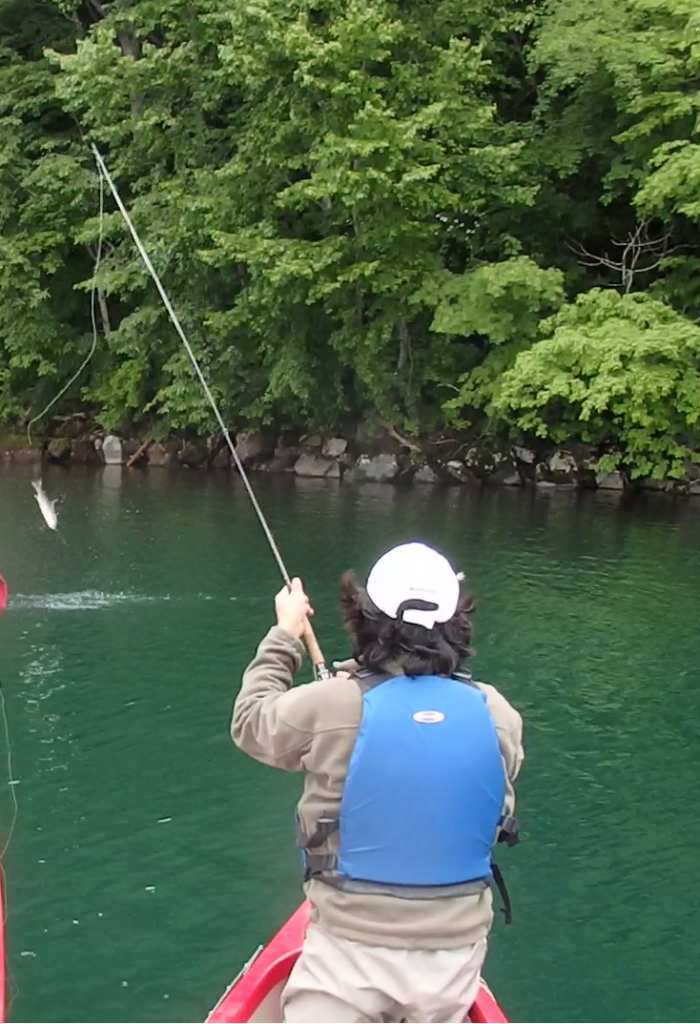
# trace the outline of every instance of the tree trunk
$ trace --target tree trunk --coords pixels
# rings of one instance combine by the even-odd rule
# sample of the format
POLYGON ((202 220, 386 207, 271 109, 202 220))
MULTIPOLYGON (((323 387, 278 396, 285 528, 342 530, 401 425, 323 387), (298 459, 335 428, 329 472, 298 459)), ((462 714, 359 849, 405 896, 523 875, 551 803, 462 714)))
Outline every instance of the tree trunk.
MULTIPOLYGON (((135 33, 134 28, 130 25, 117 30, 117 38, 123 55, 130 58, 135 61, 141 58, 141 43, 135 33)), ((134 121, 139 121, 143 108, 143 98, 136 90, 132 88, 131 93, 131 111, 134 121)))
POLYGON ((405 318, 402 317, 399 321, 398 328, 400 343, 399 355, 398 359, 397 368, 401 372, 409 363, 412 369, 412 361, 411 338, 405 318))
POLYGON ((103 325, 103 331, 106 338, 108 338, 111 334, 111 326, 108 307, 104 290, 98 287, 97 290, 98 303, 103 325))

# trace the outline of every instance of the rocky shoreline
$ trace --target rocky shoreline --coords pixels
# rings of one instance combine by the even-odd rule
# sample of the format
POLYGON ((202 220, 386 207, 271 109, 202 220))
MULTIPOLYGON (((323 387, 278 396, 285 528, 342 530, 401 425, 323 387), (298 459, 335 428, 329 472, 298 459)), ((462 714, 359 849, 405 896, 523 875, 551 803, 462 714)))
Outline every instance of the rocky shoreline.
MULTIPOLYGON (((247 472, 288 473, 301 477, 391 484, 492 486, 633 492, 644 490, 700 497, 700 466, 689 462, 683 480, 655 479, 631 480, 624 471, 602 472, 595 470, 601 453, 581 445, 529 447, 513 443, 437 437, 422 441, 404 438, 388 427, 369 437, 358 431, 354 438, 310 436, 302 437, 279 436, 263 431, 240 432, 235 438, 236 452, 247 472)), ((41 447, 30 448, 18 437, 0 437, 0 461, 22 463, 42 462, 65 465, 122 465, 139 468, 236 470, 227 444, 220 435, 204 439, 172 439, 164 441, 93 434, 87 437, 56 436, 44 441, 41 447)))

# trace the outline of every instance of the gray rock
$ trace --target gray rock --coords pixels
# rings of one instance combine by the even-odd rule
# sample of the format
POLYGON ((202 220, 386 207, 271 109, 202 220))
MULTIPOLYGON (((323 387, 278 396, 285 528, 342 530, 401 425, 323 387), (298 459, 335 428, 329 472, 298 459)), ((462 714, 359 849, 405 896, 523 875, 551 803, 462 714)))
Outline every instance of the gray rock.
POLYGON ((514 468, 514 462, 509 454, 497 449, 480 449, 476 447, 470 447, 467 451, 464 458, 464 464, 481 476, 487 476, 505 465, 514 468))
MULTIPOLYGON (((479 451, 476 447, 472 446, 466 452, 464 458, 464 465, 470 468, 478 466, 482 460, 479 451)), ((458 460, 452 460, 453 462, 458 463, 458 460)))
POLYGON ((292 454, 297 459, 303 452, 302 447, 296 443, 287 443, 285 440, 279 439, 273 450, 273 454, 275 458, 284 457, 288 457, 292 454))
POLYGON ((322 451, 323 455, 332 458, 338 458, 345 454, 348 444, 347 440, 340 438, 330 438, 324 443, 322 451))
POLYGON ((500 484, 498 485, 517 487, 522 486, 522 480, 520 474, 512 468, 503 467, 496 470, 489 478, 489 483, 500 484))
POLYGON ((101 461, 100 454, 95 449, 94 443, 88 440, 78 440, 73 442, 72 451, 72 458, 78 463, 90 465, 99 465, 101 461))
POLYGON ((693 482, 700 481, 700 464, 689 459, 686 459, 684 468, 687 480, 692 483, 693 482))
POLYGON ((512 486, 520 486, 521 482, 517 464, 510 450, 504 450, 487 446, 481 447, 471 446, 466 452, 463 462, 467 477, 457 467, 460 463, 454 459, 455 464, 450 471, 452 475, 464 482, 471 482, 475 479, 486 484, 502 484, 512 486))
POLYGON ((519 461, 531 465, 535 463, 536 457, 534 452, 522 446, 516 445, 512 448, 513 456, 519 461))
POLYGON ((413 480, 415 483, 424 484, 433 484, 439 481, 439 475, 427 464, 420 467, 414 475, 413 480))
POLYGON ((257 468, 270 473, 279 473, 293 471, 295 463, 303 453, 301 449, 295 445, 288 445, 281 440, 274 448, 273 458, 261 464, 257 463, 257 468))
POLYGON ((255 467, 256 471, 274 474, 294 472, 294 463, 299 459, 298 453, 293 455, 286 453, 283 455, 275 456, 271 459, 260 463, 256 463, 255 467))
POLYGON ((557 450, 549 459, 547 465, 550 473, 570 476, 572 477, 576 475, 578 468, 576 460, 572 454, 565 450, 557 450))
POLYGON ((475 477, 471 470, 458 460, 451 460, 446 463, 445 468, 451 477, 462 483, 475 483, 475 477))
POLYGON ((617 470, 612 472, 604 472, 596 474, 596 484, 599 489, 620 491, 624 490, 625 484, 623 475, 617 470))
POLYGON ((579 480, 578 466, 575 458, 570 452, 563 450, 558 450, 544 461, 536 464, 535 469, 535 482, 539 488, 549 485, 564 488, 577 487, 579 480))
POLYGON ((114 435, 107 435, 103 440, 101 448, 104 461, 106 465, 121 465, 123 462, 123 447, 121 439, 114 435))
POLYGON ((227 469, 231 467, 232 463, 232 457, 228 445, 225 445, 214 457, 211 463, 212 467, 216 469, 227 469))
POLYGON ((56 438, 52 438, 48 443, 46 451, 46 461, 54 463, 64 463, 72 456, 72 443, 69 438, 61 437, 56 438))
POLYGON ((650 478, 644 478, 638 483, 642 490, 655 491, 669 493, 689 493, 689 481, 666 478, 662 479, 650 478))
POLYGON ((340 466, 338 462, 333 459, 320 455, 308 453, 301 455, 294 466, 294 471, 295 475, 304 477, 329 478, 340 478, 340 466))
POLYGON ((171 446, 167 446, 157 442, 153 442, 147 449, 147 457, 149 465, 155 467, 165 467, 170 466, 173 460, 174 453, 171 446))
POLYGON ((688 489, 688 494, 695 496, 700 496, 700 480, 690 482, 688 489))
POLYGON ((201 466, 207 461, 208 453, 206 443, 200 440, 195 442, 187 442, 183 446, 177 453, 177 460, 184 466, 188 468, 196 468, 201 466))
POLYGON ((394 481, 399 472, 398 461, 394 455, 386 454, 381 454, 373 457, 362 455, 355 464, 352 470, 351 479, 356 482, 369 481, 386 483, 394 481))
POLYGON ((303 447, 314 450, 320 450, 323 446, 323 439, 318 435, 312 435, 303 439, 303 447))
POLYGON ((250 431, 242 433, 237 437, 235 449, 238 457, 244 465, 253 459, 259 458, 264 455, 266 451, 269 447, 260 431, 250 431))

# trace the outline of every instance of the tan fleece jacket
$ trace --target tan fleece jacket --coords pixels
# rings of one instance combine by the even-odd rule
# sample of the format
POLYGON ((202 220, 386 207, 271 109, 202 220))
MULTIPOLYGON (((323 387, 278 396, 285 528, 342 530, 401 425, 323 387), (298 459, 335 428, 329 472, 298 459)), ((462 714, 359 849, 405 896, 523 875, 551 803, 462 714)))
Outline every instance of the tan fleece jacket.
MULTIPOLYGON (((338 815, 345 777, 362 714, 362 695, 356 680, 336 677, 293 687, 293 675, 300 669, 304 654, 303 644, 277 625, 267 633, 245 673, 234 707, 230 733, 237 747, 260 762, 287 771, 305 771, 303 794, 297 809, 305 832, 311 834, 320 815, 338 815)), ((396 948, 447 949, 471 944, 489 932, 493 919, 491 889, 475 895, 426 900, 412 900, 382 895, 362 895, 343 892, 315 879, 304 885, 311 907, 311 919, 339 936, 362 943, 396 948)), ((479 682, 497 731, 508 782, 504 813, 514 813, 513 784, 523 761, 521 716, 494 687, 479 682)), ((337 852, 337 833, 314 853, 337 852)))

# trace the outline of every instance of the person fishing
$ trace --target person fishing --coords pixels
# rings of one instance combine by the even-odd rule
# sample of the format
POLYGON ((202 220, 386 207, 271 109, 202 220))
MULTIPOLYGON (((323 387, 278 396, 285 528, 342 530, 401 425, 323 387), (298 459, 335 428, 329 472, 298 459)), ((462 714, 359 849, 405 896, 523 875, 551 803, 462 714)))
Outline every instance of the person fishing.
POLYGON ((523 760, 521 717, 497 690, 456 672, 470 652, 472 598, 459 593, 459 579, 443 556, 423 544, 398 546, 378 560, 363 588, 351 573, 340 579, 341 609, 353 642, 354 659, 330 675, 308 618, 314 614, 299 579, 291 579, 218 406, 175 311, 96 145, 92 152, 188 356, 227 444, 286 586, 275 598, 277 622, 260 644, 234 705, 231 729, 235 745, 257 760, 289 771, 305 771, 303 795, 297 809, 297 840, 304 858, 304 885, 312 912, 302 950, 282 994, 284 1021, 325 1022, 392 1020, 450 1022, 464 1019, 476 995, 493 917, 490 883, 501 876, 490 854, 495 841, 517 842, 513 785, 523 760), (306 649, 314 667, 315 682, 291 689, 306 649))
POLYGON ((230 734, 236 747, 269 767, 305 772, 303 794, 297 808, 297 842, 304 860, 304 887, 310 906, 310 921, 299 958, 282 993, 283 1019, 288 1022, 463 1021, 477 993, 494 915, 490 883, 500 877, 491 855, 495 841, 517 842, 514 784, 524 759, 521 716, 495 688, 457 670, 470 653, 472 596, 460 593, 460 577, 441 553, 422 543, 394 546, 375 563, 363 587, 351 571, 340 578, 340 607, 352 644, 353 659, 336 664, 336 676, 293 687, 305 651, 301 639, 314 612, 298 577, 275 597, 276 623, 259 644, 234 703, 230 734))

